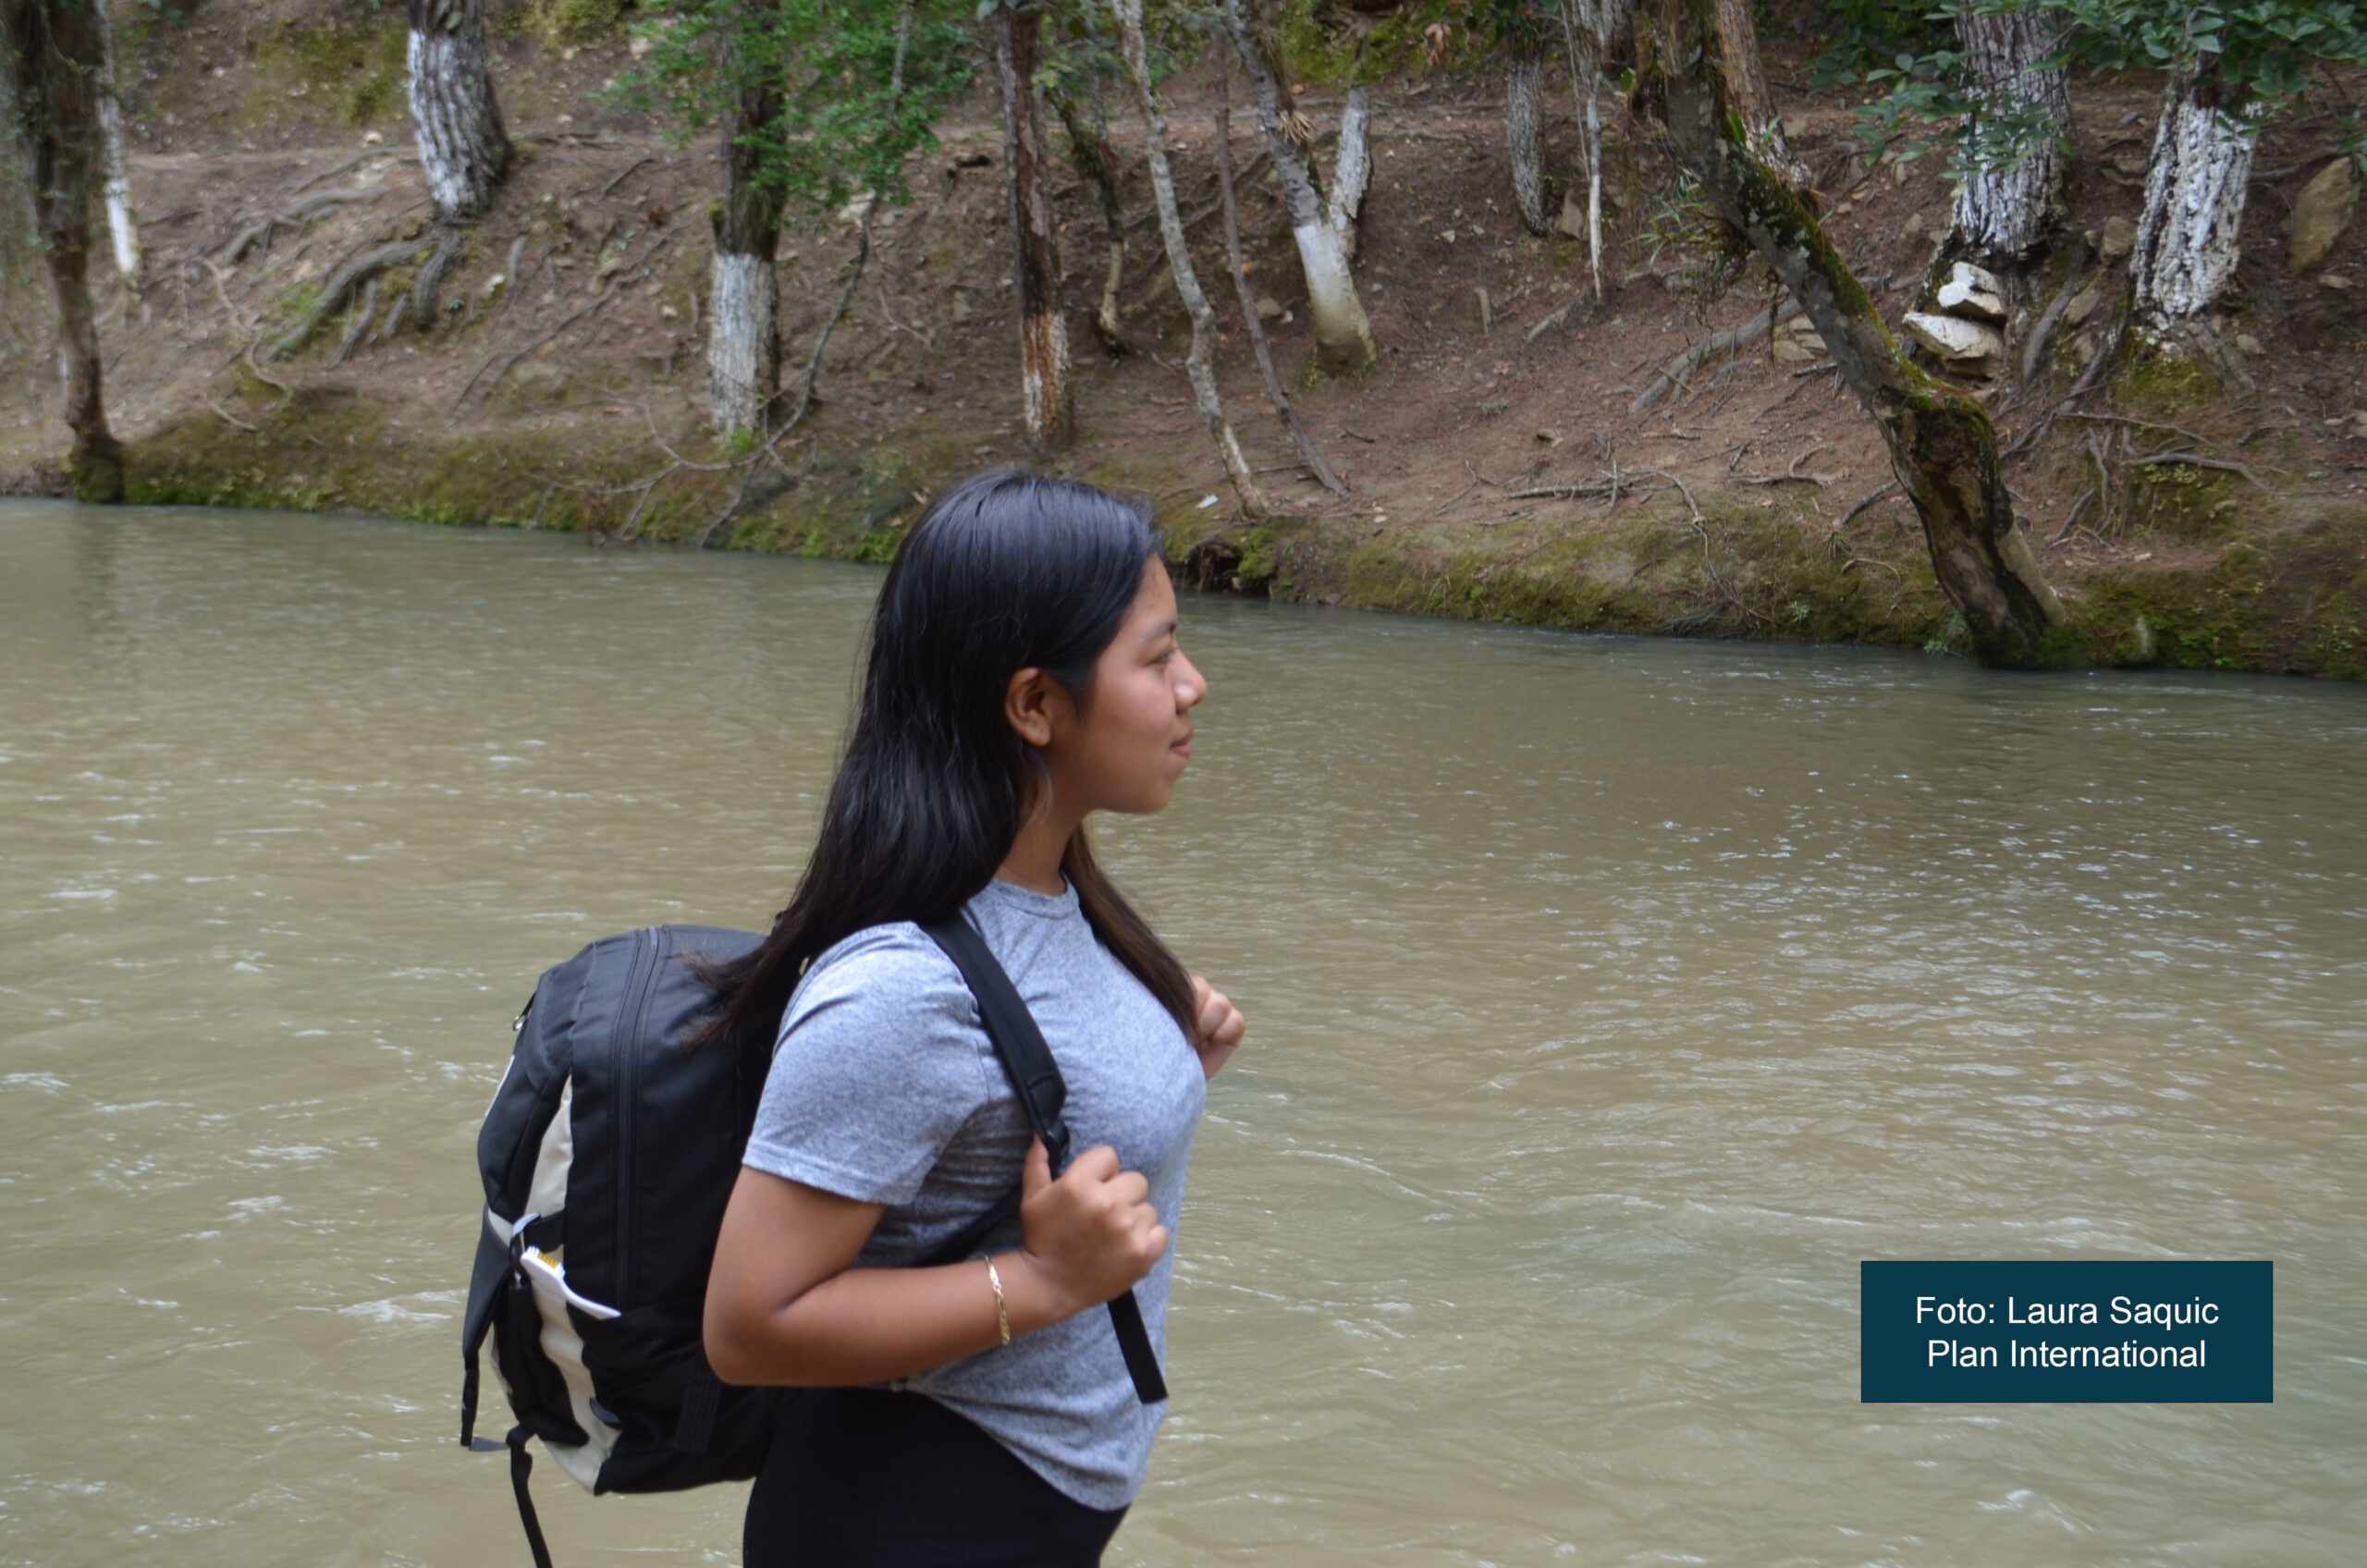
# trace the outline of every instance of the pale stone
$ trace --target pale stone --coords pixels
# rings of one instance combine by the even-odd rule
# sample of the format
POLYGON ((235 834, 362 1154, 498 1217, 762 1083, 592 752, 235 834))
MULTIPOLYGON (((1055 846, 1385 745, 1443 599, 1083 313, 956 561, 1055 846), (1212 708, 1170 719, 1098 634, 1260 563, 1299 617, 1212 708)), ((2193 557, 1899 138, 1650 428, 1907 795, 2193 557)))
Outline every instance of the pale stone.
POLYGON ((2099 255, 2106 265, 2115 264, 2127 259, 2134 250, 2137 235, 2136 226, 2125 218, 2116 216, 2106 219, 2099 244, 2099 255))
POLYGON ((2253 336, 2248 333, 2238 333, 2235 338, 2235 345, 2240 352, 2251 356, 2260 356, 2265 352, 2263 345, 2253 336))
POLYGON ((1991 325, 1946 315, 1914 311, 1906 315, 1903 325, 1908 335, 1954 366, 1975 366, 2001 361, 2005 349, 2002 336, 1991 325))
POLYGON ((2091 317, 2103 300, 2106 277, 2101 273, 2089 280, 2073 298, 2066 308, 2065 319, 2067 325, 2077 327, 2091 317))
POLYGON ((2316 270, 2324 264, 2349 227, 2355 213, 2359 195, 2359 177, 2354 161, 2346 154, 2328 163, 2303 189, 2294 206, 2287 229, 2288 243, 2288 271, 2297 276, 2316 270))
POLYGON ((1953 264, 1950 279, 1940 288, 1936 300, 1941 310, 1951 314, 1993 322, 2003 322, 2007 314, 2001 283, 1993 275, 1967 262, 1959 261, 1953 264))
POLYGON ((1809 362, 1820 357, 1814 349, 1796 337, 1789 335, 1779 335, 1772 341, 1771 351, 1773 359, 1781 363, 1798 364, 1809 362))
POLYGON ((1585 210, 1566 192, 1560 214, 1554 227, 1556 232, 1570 239, 1582 240, 1587 238, 1587 223, 1585 210))
POLYGON ((1272 322, 1280 320, 1284 313, 1283 307, 1270 294, 1261 294, 1255 299, 1255 309, 1259 319, 1264 322, 1272 322))

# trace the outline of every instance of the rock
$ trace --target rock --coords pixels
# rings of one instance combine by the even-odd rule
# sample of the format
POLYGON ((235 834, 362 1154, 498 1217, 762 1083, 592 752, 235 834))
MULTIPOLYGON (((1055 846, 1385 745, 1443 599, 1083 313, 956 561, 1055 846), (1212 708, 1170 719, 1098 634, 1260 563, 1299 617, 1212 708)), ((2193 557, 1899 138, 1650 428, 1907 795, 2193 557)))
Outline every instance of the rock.
POLYGON ((1270 294, 1259 294, 1255 300, 1255 309, 1261 322, 1274 322, 1280 320, 1284 313, 1283 307, 1270 294))
POLYGON ((369 147, 376 146, 382 144, 385 140, 383 133, 374 130, 365 133, 362 139, 362 145, 369 147))
POLYGON ((1993 326, 1952 316, 1913 311, 1906 315, 1903 325, 1908 335, 1955 368, 1982 371, 1993 370, 2003 361, 2005 347, 2003 337, 1993 326))
POLYGON ((1570 239, 1584 240, 1587 235, 1587 221, 1585 210, 1570 193, 1565 193, 1560 214, 1554 226, 1555 232, 1570 239))
POLYGON ((2234 337, 2235 345, 2239 351, 2249 356, 2260 356, 2265 352, 2263 346, 2257 337, 2248 333, 2239 333, 2234 337))
POLYGON ((2133 251, 2137 237, 2136 226, 2125 218, 2116 216, 2105 220, 2098 246, 2100 258, 2107 265, 2113 265, 2126 260, 2133 251))
POLYGON ((1809 362, 1820 357, 1816 351, 1797 337, 1787 334, 1776 336, 1771 346, 1772 356, 1780 363, 1801 364, 1809 362))
POLYGON ((2105 276, 2100 273, 2086 283, 2066 307, 2065 322, 2067 326, 2078 328, 2092 316, 2103 299, 2105 288, 2105 276))
POLYGON ((861 223, 877 206, 877 197, 872 191, 858 192, 840 208, 836 216, 840 223, 851 226, 861 223))
POLYGON ((1938 290, 1937 302, 1940 310, 1953 315, 1991 322, 2004 322, 2007 316, 2002 284, 1993 275, 1967 262, 1959 261, 1953 264, 1950 279, 1938 290))
POLYGON ((968 324, 974 317, 975 312, 966 289, 957 289, 952 292, 949 308, 949 318, 951 324, 958 325, 968 324))
POLYGON ((2288 245, 2288 273, 2298 276, 2324 266, 2352 221, 2358 202, 2359 177, 2354 160, 2344 154, 2328 163, 2304 188, 2296 202, 2287 227, 2288 245))
POLYGON ((2346 290, 2353 287, 2350 278, 2344 275, 2330 272, 2322 275, 2318 280, 2321 287, 2337 291, 2346 290))

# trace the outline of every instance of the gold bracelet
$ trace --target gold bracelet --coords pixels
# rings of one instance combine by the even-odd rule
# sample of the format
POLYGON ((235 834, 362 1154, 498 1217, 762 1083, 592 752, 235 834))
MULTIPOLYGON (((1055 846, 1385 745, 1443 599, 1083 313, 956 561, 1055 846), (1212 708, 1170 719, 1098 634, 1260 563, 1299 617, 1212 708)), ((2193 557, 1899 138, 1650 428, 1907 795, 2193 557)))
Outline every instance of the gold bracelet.
POLYGON ((1001 1345, 1008 1346, 1012 1341, 1003 1288, 992 1256, 985 1260, 991 1285, 994 1292, 1001 1345))

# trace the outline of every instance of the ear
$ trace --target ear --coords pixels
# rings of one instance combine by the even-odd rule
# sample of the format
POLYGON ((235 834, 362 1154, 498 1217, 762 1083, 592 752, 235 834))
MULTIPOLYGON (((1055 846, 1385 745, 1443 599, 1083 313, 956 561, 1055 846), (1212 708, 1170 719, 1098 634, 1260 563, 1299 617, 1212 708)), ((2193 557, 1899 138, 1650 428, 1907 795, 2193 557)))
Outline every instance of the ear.
POLYGON ((1005 712, 1008 722, 1024 741, 1039 749, 1049 745, 1053 734, 1053 706, 1058 697, 1065 694, 1039 667, 1025 667, 1012 676, 1006 689, 1005 712))

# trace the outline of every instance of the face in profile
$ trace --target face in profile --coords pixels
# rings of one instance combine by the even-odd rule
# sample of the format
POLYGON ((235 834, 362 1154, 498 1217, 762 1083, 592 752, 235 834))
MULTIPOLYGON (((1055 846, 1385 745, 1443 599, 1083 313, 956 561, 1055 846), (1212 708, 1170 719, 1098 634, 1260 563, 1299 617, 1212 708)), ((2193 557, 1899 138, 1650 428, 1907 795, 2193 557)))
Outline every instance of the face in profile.
POLYGON ((1056 797, 1083 811, 1108 810, 1142 815, 1165 807, 1188 762, 1192 708, 1206 695, 1206 682, 1178 644, 1177 602, 1162 562, 1154 556, 1145 566, 1140 588, 1116 634, 1097 660, 1092 687, 1081 704, 1057 694, 1051 736, 1042 749, 1056 797))

